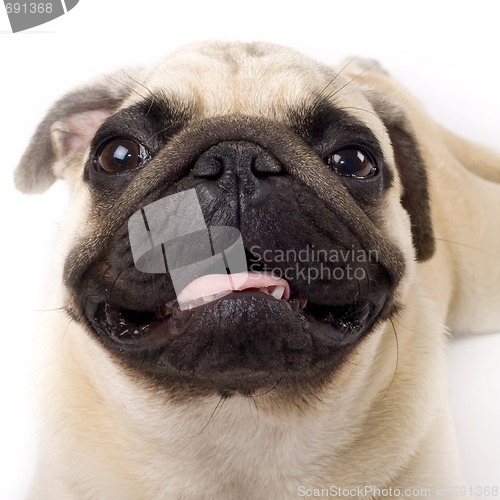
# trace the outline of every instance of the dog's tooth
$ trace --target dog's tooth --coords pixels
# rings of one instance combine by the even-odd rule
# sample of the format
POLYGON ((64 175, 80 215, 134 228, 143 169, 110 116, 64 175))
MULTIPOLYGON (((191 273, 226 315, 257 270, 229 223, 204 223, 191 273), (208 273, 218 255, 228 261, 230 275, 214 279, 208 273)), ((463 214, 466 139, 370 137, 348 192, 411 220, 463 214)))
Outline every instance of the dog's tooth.
POLYGON ((190 302, 183 302, 180 309, 184 311, 191 310, 214 301, 230 293, 230 291, 226 290, 218 293, 202 296, 190 302))
POLYGON ((262 287, 264 288, 259 288, 258 290, 263 293, 269 294, 269 289, 266 287, 262 287))
POLYGON ((299 307, 302 309, 306 307, 308 301, 307 298, 303 297, 301 297, 297 300, 299 300, 299 307))
POLYGON ((218 299, 228 294, 230 292, 228 291, 223 291, 221 292, 220 292, 210 296, 210 301, 213 301, 218 299))
POLYGON ((285 290, 284 286, 276 286, 272 292, 271 291, 271 295, 275 298, 279 300, 283 297, 284 291, 285 290))

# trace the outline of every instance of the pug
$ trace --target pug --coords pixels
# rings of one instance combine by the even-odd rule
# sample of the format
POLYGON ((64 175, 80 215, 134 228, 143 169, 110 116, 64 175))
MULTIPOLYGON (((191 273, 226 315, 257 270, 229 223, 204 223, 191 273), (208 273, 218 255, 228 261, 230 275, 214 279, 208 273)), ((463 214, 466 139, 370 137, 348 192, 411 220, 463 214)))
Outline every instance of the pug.
POLYGON ((447 398, 446 344, 449 332, 487 332, 500 325, 500 264, 495 251, 500 244, 500 156, 462 139, 435 123, 420 105, 373 61, 353 60, 335 70, 289 49, 264 43, 208 43, 185 47, 151 68, 111 74, 74 90, 56 103, 39 126, 14 175, 21 192, 43 192, 58 178, 70 184, 70 204, 58 245, 57 283, 51 297, 61 308, 51 312, 40 336, 40 362, 36 372, 41 402, 39 465, 29 499, 283 499, 317 496, 360 498, 453 496, 453 489, 463 484, 447 398))

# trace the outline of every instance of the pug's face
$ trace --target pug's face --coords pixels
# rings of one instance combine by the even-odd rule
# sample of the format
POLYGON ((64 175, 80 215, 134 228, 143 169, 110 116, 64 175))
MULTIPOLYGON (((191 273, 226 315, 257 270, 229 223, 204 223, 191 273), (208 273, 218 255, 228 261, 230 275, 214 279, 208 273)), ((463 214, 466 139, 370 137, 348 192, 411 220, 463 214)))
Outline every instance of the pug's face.
MULTIPOLYGON (((23 163, 28 166, 29 155, 45 155, 53 170, 34 174, 39 184, 49 184, 55 175, 68 178, 86 210, 73 213, 71 247, 65 260, 64 279, 67 312, 135 377, 146 378, 178 393, 231 395, 272 389, 284 393, 312 391, 329 382, 369 335, 379 335, 385 323, 401 305, 415 256, 422 261, 432 253, 424 167, 402 114, 381 108, 351 79, 284 48, 260 44, 215 44, 185 48, 151 70, 127 78, 122 74, 74 92, 57 104, 37 134, 50 134, 52 147, 42 152, 31 149, 23 163), (246 259, 236 272, 226 260, 222 273, 204 269, 191 281, 186 279, 187 306, 183 308, 167 258, 164 271, 143 270, 134 255, 131 221, 142 216, 147 233, 154 239, 153 221, 146 218, 148 207, 183 193, 192 195, 185 211, 178 214, 178 226, 189 228, 195 214, 207 229, 194 238, 180 239, 168 249, 165 242, 150 243, 159 256, 173 249, 179 257, 194 255, 216 228, 235 229, 246 259), (235 280, 246 271, 244 284, 219 284, 233 273, 235 280)), ((225 250, 212 242, 213 256, 225 250)))

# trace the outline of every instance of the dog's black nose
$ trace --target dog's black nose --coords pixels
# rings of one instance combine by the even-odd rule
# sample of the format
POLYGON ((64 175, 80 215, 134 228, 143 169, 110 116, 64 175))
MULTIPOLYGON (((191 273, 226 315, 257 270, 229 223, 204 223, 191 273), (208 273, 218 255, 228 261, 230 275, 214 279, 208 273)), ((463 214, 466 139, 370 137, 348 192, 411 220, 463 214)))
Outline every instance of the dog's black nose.
POLYGON ((260 146, 254 143, 242 141, 229 141, 220 143, 210 148, 199 157, 194 166, 192 171, 192 175, 197 178, 202 178, 214 180, 224 180, 225 177, 231 178, 237 178, 244 183, 250 181, 266 178, 270 176, 280 175, 284 173, 284 169, 277 159, 270 153, 260 146))

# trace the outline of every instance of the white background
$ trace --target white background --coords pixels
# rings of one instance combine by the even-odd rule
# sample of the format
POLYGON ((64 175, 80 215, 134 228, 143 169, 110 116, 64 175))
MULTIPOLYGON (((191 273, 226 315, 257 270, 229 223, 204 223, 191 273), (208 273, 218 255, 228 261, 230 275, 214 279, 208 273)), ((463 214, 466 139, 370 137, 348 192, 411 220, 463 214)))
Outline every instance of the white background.
MULTIPOLYGON (((239 3, 218 1, 203 2, 142 0, 134 3, 115 0, 81 0, 74 10, 57 20, 24 33, 11 34, 6 14, 0 4, 0 145, 1 261, 0 386, 1 401, 0 426, 0 500, 22 499, 34 468, 36 443, 27 395, 27 371, 36 322, 43 313, 44 295, 50 274, 50 265, 58 221, 64 206, 65 190, 59 184, 42 196, 23 196, 14 191, 12 173, 37 124, 53 101, 72 86, 103 72, 112 71, 121 66, 147 63, 185 43, 202 39, 264 40, 292 46, 326 63, 336 63, 346 56, 359 55, 376 58, 421 99, 435 118, 453 130, 469 138, 500 149, 500 75, 498 51, 500 46, 500 7, 497 1, 435 1, 403 2, 377 1, 309 1, 301 3, 256 0, 239 3)), ((450 350, 450 392, 464 465, 470 484, 482 486, 500 484, 500 341, 500 334, 453 341, 450 350)))

